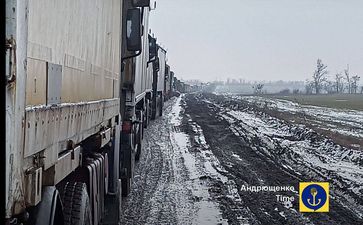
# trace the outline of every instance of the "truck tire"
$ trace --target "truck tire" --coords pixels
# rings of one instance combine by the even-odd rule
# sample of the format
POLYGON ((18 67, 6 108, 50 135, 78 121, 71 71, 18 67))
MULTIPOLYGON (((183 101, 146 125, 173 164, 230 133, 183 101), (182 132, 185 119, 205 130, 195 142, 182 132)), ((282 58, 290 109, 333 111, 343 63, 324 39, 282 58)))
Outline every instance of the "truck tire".
POLYGON ((144 117, 145 118, 144 121, 143 126, 144 124, 144 128, 147 128, 149 124, 149 116, 150 112, 149 101, 147 98, 146 102, 146 106, 144 117))
POLYGON ((40 203, 36 206, 28 208, 29 217, 26 223, 28 225, 64 225, 64 219, 62 202, 60 194, 55 186, 44 186, 42 192, 42 199, 40 203))
POLYGON ((163 104, 164 106, 163 102, 164 100, 162 96, 160 98, 160 103, 159 114, 160 118, 163 114, 163 104))
POLYGON ((85 183, 75 182, 73 183, 67 183, 64 188, 63 193, 62 200, 63 204, 64 224, 67 225, 91 225, 91 217, 89 201, 89 197, 87 193, 87 187, 85 183))
POLYGON ((143 126, 139 126, 139 131, 137 136, 138 140, 136 141, 138 141, 135 157, 135 161, 139 161, 142 149, 142 144, 143 134, 143 130, 144 130, 143 126))
POLYGON ((131 190, 131 178, 123 178, 121 179, 122 189, 122 195, 123 197, 127 197, 129 194, 131 190))
POLYGON ((137 146, 137 150, 135 156, 135 161, 139 161, 140 160, 141 150, 141 144, 142 146, 141 141, 137 146))
POLYGON ((144 133, 145 129, 144 124, 146 123, 146 119, 145 119, 144 115, 146 112, 143 113, 142 122, 142 126, 140 126, 141 137, 140 142, 141 144, 141 142, 144 138, 144 133))
POLYGON ((147 122, 148 126, 150 125, 152 110, 152 105, 151 100, 147 100, 149 101, 148 108, 148 116, 147 114, 148 118, 147 122))

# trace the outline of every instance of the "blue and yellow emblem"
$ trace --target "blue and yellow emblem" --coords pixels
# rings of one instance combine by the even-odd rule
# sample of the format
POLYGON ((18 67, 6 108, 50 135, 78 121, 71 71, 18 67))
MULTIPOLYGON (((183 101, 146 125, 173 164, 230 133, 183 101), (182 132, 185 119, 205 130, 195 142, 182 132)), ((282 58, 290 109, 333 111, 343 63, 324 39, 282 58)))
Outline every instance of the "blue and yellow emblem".
POLYGON ((329 183, 327 182, 300 182, 299 187, 299 211, 302 212, 329 212, 329 183))

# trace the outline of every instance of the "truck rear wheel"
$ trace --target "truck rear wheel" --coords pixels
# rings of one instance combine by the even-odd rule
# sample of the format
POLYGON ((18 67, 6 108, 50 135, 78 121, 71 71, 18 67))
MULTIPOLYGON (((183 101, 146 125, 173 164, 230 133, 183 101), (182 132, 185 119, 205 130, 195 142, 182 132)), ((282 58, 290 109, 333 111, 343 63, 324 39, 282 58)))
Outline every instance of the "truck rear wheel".
POLYGON ((64 225, 91 225, 91 218, 89 201, 89 197, 87 193, 87 187, 85 183, 76 182, 74 183, 67 183, 64 188, 62 197, 64 218, 64 225))
POLYGON ((160 103, 159 114, 160 118, 163 114, 163 100, 164 102, 163 96, 160 96, 160 103))
POLYGON ((137 143, 138 143, 137 146, 135 157, 135 161, 139 161, 142 149, 142 145, 143 133, 144 129, 143 126, 139 126, 139 131, 137 137, 138 138, 137 143))
POLYGON ((144 121, 143 126, 144 124, 144 128, 147 128, 149 124, 150 112, 150 104, 148 98, 146 101, 146 108, 144 118, 145 118, 144 121))
POLYGON ((135 156, 135 161, 139 161, 140 159, 140 157, 142 149, 142 140, 140 140, 140 142, 137 146, 137 150, 135 156))
POLYGON ((29 218, 26 224, 31 225, 64 225, 64 219, 62 202, 61 197, 58 191, 55 186, 44 186, 42 192, 42 200, 38 205, 33 207, 29 207, 27 211, 29 212, 29 218))

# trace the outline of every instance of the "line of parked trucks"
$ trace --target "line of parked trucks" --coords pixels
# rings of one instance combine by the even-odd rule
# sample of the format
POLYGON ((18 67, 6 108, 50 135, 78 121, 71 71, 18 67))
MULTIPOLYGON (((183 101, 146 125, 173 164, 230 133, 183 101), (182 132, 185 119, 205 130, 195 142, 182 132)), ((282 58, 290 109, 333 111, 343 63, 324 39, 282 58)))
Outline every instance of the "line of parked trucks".
POLYGON ((98 224, 119 224, 121 197, 129 195, 134 172, 134 166, 141 157, 144 131, 149 125, 150 121, 162 116, 164 102, 176 94, 189 91, 189 86, 177 79, 167 63, 167 51, 158 44, 149 27, 149 16, 156 7, 150 0, 6 0, 6 169, 5 224, 69 225, 98 224))

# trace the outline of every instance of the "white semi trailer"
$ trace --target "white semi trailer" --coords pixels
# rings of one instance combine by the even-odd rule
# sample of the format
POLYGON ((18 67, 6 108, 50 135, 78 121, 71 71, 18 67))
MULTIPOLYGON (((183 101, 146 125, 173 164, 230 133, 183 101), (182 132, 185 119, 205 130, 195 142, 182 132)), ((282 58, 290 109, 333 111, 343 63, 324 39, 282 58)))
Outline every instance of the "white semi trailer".
POLYGON ((164 100, 165 86, 165 78, 166 62, 167 58, 166 53, 167 53, 165 49, 164 49, 159 45, 158 44, 156 48, 157 50, 157 54, 156 59, 153 63, 153 94, 152 105, 151 118, 154 119, 158 116, 162 116, 162 112, 164 100))
POLYGON ((166 65, 165 74, 165 78, 164 95, 164 101, 167 101, 169 99, 173 96, 173 88, 174 72, 170 70, 170 67, 167 63, 166 65))
MULTIPOLYGON (((122 61, 121 88, 120 94, 122 122, 121 142, 120 169, 120 174, 122 186, 122 192, 123 196, 127 196, 130 192, 135 162, 139 159, 142 147, 143 129, 148 126, 152 96, 152 74, 149 74, 147 68, 150 57, 149 34, 148 36, 149 27, 148 23, 149 19, 150 7, 143 8, 141 16, 142 20, 142 51, 139 51, 135 54, 128 55, 128 49, 125 35, 121 51, 125 56, 122 61)), ((127 18, 124 16, 124 23, 126 23, 127 18)), ((127 29, 123 32, 127 33, 127 29)))
POLYGON ((135 158, 141 150, 142 131, 147 121, 152 98, 152 79, 147 72, 147 63, 149 59, 148 18, 150 11, 150 0, 6 0, 6 77, 7 81, 6 96, 6 203, 5 224, 118 224, 119 217, 120 193, 126 195, 130 190, 135 158))

